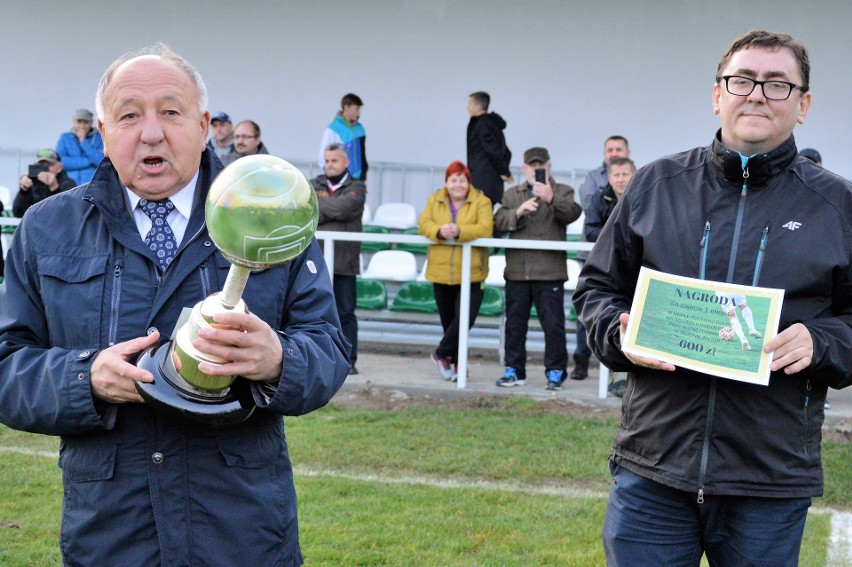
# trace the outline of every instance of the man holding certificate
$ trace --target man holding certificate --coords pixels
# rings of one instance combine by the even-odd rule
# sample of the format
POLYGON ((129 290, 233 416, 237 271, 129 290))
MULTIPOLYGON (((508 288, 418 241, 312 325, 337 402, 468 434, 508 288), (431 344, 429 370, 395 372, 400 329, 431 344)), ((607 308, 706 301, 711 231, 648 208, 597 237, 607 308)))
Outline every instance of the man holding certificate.
MULTIPOLYGON (((705 553, 712 564, 796 565, 810 499, 822 493, 820 434, 827 388, 844 388, 852 382, 852 184, 799 156, 793 135, 795 124, 804 122, 811 104, 808 53, 802 43, 786 34, 754 30, 736 39, 719 63, 712 91, 712 108, 722 125, 709 146, 662 158, 637 171, 586 262, 573 299, 596 356, 613 371, 629 371, 629 383, 623 399, 623 419, 610 456, 613 482, 602 533, 609 565, 697 565, 705 553), (785 291, 777 328, 747 329, 734 349, 721 349, 727 330, 709 332, 704 356, 719 342, 718 353, 770 356, 768 385, 721 377, 708 365, 693 369, 658 358, 625 352, 628 330, 640 317, 633 301, 641 268, 684 278, 712 287, 713 282, 785 291)), ((683 299, 706 295, 675 286, 683 296, 666 304, 680 322, 720 320, 720 326, 730 324, 711 299, 704 308, 683 299), (696 307, 694 320, 682 313, 696 307)), ((645 301, 642 322, 654 311, 645 301)))

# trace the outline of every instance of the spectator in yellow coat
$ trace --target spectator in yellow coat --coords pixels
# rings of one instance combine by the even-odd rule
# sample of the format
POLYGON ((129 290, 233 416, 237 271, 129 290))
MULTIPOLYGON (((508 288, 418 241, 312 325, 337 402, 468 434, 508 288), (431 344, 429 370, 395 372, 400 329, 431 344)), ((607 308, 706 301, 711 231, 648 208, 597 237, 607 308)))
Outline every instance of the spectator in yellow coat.
MULTIPOLYGON (((430 195, 419 220, 419 233, 439 243, 429 246, 425 278, 434 284, 434 293, 444 334, 432 358, 436 364, 442 378, 453 381, 457 380, 457 362, 461 289, 462 247, 441 242, 465 242, 480 238, 491 237, 493 228, 493 218, 491 201, 484 193, 471 185, 470 171, 462 162, 456 161, 448 166, 445 176, 445 186, 430 195)), ((470 308, 469 327, 473 326, 483 298, 483 283, 488 274, 488 248, 476 247, 472 249, 471 266, 470 308)))

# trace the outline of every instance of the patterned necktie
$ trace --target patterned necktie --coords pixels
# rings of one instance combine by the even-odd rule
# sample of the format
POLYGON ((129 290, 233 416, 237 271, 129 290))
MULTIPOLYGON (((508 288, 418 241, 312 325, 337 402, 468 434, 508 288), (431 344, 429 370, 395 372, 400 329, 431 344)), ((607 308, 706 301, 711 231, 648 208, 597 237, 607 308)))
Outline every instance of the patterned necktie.
POLYGON ((174 204, 168 199, 157 201, 149 201, 145 199, 140 199, 138 207, 152 220, 152 227, 144 239, 145 243, 155 255, 164 272, 171 262, 177 250, 177 244, 172 230, 167 221, 167 217, 174 208, 174 204))

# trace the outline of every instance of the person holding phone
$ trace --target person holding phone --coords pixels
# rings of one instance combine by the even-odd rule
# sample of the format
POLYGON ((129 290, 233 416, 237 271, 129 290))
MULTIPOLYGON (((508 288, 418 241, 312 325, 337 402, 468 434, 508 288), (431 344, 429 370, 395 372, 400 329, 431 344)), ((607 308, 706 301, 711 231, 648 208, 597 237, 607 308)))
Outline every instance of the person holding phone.
MULTIPOLYGON (((496 381, 499 387, 514 387, 526 384, 526 350, 525 345, 531 308, 535 306, 545 337, 544 364, 548 390, 559 390, 566 376, 568 357, 565 338, 564 283, 568 278, 565 252, 560 250, 510 249, 506 250, 505 289, 506 304, 505 351, 505 374, 496 381)), ((581 216, 582 208, 574 200, 574 189, 568 185, 558 183, 550 176, 551 164, 548 149, 541 147, 534 147, 525 151, 523 170, 526 182, 507 189, 494 212, 494 229, 509 234, 510 239, 565 241, 567 225, 581 216)))
POLYGON ((21 218, 29 207, 57 193, 71 189, 77 185, 64 169, 63 164, 57 153, 50 147, 37 152, 35 160, 28 167, 28 172, 19 178, 19 191, 14 200, 12 212, 15 217, 21 218))

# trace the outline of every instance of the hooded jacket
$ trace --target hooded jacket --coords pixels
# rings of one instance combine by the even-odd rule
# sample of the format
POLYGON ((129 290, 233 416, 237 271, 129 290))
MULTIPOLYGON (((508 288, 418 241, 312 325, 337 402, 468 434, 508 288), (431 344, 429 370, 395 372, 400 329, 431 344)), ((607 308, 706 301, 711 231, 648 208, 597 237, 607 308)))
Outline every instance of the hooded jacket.
POLYGON ((348 345, 339 328, 330 281, 316 241, 291 263, 251 273, 242 296, 250 310, 277 331, 284 351, 280 379, 268 386, 252 383, 251 389, 257 408, 247 421, 227 428, 213 428, 157 412, 144 403, 111 404, 93 398, 90 381, 93 362, 103 348, 143 335, 154 327, 168 338, 181 312, 222 287, 230 265, 212 243, 203 217, 208 188, 221 167, 210 150, 203 152, 195 200, 184 239, 169 269, 162 273, 140 236, 127 206, 123 187, 109 159, 103 160, 91 182, 32 206, 20 225, 8 256, 5 296, 0 301, 0 422, 17 429, 61 437, 59 464, 62 470, 64 490, 60 545, 65 565, 301 565, 292 470, 281 415, 301 415, 325 405, 342 384, 349 369, 348 345))
POLYGON ((612 370, 630 372, 622 404, 622 423, 611 452, 612 461, 638 474, 677 489, 702 494, 773 497, 812 497, 822 493, 820 446, 826 389, 852 385, 852 188, 849 182, 798 156, 793 136, 773 151, 744 160, 721 144, 719 134, 711 145, 661 159, 637 171, 626 194, 618 204, 587 259, 574 296, 574 304, 589 334, 591 350, 612 370), (801 321, 811 334, 814 350, 810 367, 791 375, 773 371, 768 386, 753 385, 681 369, 669 373, 635 366, 622 354, 619 335, 619 314, 630 311, 638 273, 641 266, 681 276, 786 290, 780 317, 780 329, 801 321))
POLYGON ((504 119, 498 114, 493 112, 471 117, 467 129, 467 165, 471 173, 471 181, 474 186, 480 188, 494 204, 499 203, 502 198, 504 183, 500 175, 511 176, 509 166, 512 154, 506 144, 503 131, 507 125, 504 119))

